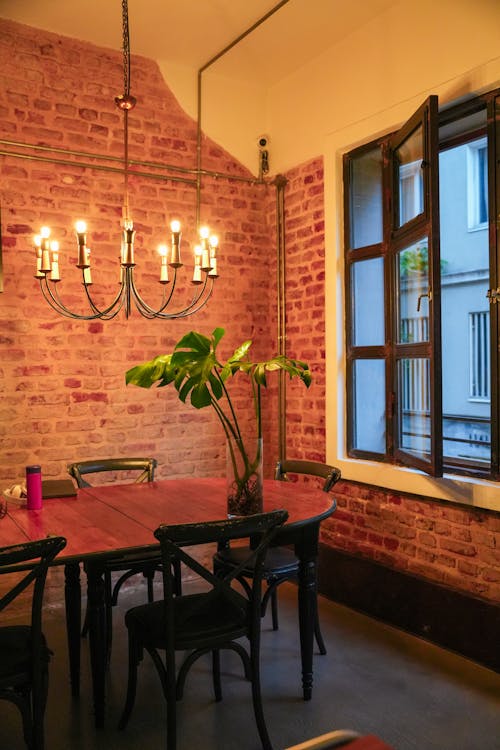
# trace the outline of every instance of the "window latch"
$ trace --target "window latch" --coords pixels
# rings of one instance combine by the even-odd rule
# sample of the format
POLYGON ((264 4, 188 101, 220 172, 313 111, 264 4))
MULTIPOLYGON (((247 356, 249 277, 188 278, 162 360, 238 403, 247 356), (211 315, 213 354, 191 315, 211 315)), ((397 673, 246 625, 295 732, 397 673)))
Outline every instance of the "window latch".
POLYGON ((420 312, 421 306, 421 302, 422 298, 427 297, 431 302, 432 297, 432 293, 430 288, 426 293, 423 293, 418 296, 417 301, 417 312, 420 312))
POLYGON ((489 289, 487 290, 486 296, 488 299, 490 304, 497 304, 500 297, 500 287, 495 290, 489 289))

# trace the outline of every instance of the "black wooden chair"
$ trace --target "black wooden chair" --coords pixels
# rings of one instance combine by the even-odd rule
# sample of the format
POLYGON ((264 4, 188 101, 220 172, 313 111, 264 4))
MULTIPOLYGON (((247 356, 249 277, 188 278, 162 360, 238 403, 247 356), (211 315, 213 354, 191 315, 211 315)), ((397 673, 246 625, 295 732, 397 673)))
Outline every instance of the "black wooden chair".
POLYGON ((119 727, 123 729, 128 722, 135 700, 137 681, 137 668, 145 650, 149 653, 158 672, 167 705, 167 750, 176 750, 176 700, 182 698, 184 683, 190 667, 202 655, 211 653, 215 701, 222 699, 220 672, 220 649, 233 649, 242 659, 247 679, 251 680, 253 705, 258 731, 264 750, 272 750, 263 712, 260 683, 260 642, 262 565, 269 543, 280 526, 286 521, 288 514, 283 509, 268 513, 203 523, 159 527, 154 534, 161 544, 163 563, 164 600, 129 609, 125 616, 129 639, 129 671, 126 701, 119 727), (248 555, 242 565, 231 570, 222 578, 217 576, 185 550, 186 546, 219 543, 223 540, 249 539, 253 535, 259 535, 259 542, 255 549, 248 548, 248 555), (202 592, 175 596, 175 580, 172 574, 172 564, 181 561, 205 583, 202 592), (244 566, 251 564, 254 570, 254 578, 247 594, 230 586, 244 566), (177 672, 175 656, 177 651, 187 651, 177 672), (249 643, 248 652, 237 640, 245 636, 249 643), (164 660, 158 651, 165 652, 164 660))
POLYGON ((15 704, 21 712, 25 743, 30 750, 44 750, 44 717, 48 687, 48 666, 51 654, 42 631, 42 605, 48 566, 67 543, 63 537, 49 537, 42 540, 6 547, 0 549, 0 575, 8 574, 12 576, 12 587, 0 597, 0 614, 10 605, 19 606, 19 596, 31 586, 31 610, 30 625, 10 625, 4 624, 0 626, 0 699, 7 700, 15 704))
MULTIPOLYGON (((269 549, 266 556, 263 574, 267 587, 262 599, 262 617, 266 612, 268 603, 271 602, 272 623, 273 631, 279 628, 278 617, 277 588, 281 583, 298 578, 299 566, 298 560, 293 551, 287 547, 277 546, 269 549)), ((341 476, 340 470, 332 466, 319 462, 300 460, 284 460, 277 462, 275 474, 275 478, 282 481, 288 481, 288 474, 307 475, 318 477, 324 480, 322 487, 322 491, 329 492, 341 476)), ((214 568, 215 572, 228 570, 240 565, 246 552, 244 548, 237 547, 233 548, 226 544, 220 547, 214 557, 214 568)), ((316 604, 315 621, 315 637, 321 654, 326 654, 326 649, 320 628, 316 604)), ((242 568, 240 580, 243 586, 247 585, 245 579, 252 579, 253 571, 251 567, 242 568)))
MULTIPOLYGON (((161 557, 158 549, 147 552, 125 554, 106 563, 104 575, 105 586, 106 630, 108 661, 110 656, 112 637, 112 607, 117 605, 119 592, 124 582, 134 575, 142 574, 147 582, 147 597, 149 602, 154 601, 153 582, 155 574, 161 567, 161 557), (122 573, 113 584, 112 572, 118 572, 122 573)), ((105 472, 111 474, 116 478, 125 476, 126 480, 137 483, 154 481, 154 475, 157 464, 156 458, 140 458, 123 458, 99 459, 72 463, 67 466, 68 473, 74 478, 79 488, 92 487, 91 483, 86 479, 91 475, 100 475, 105 472)), ((177 591, 180 591, 181 581, 181 573, 179 565, 176 569, 176 581, 177 591)), ((88 631, 88 607, 82 631, 82 636, 86 635, 88 631)))

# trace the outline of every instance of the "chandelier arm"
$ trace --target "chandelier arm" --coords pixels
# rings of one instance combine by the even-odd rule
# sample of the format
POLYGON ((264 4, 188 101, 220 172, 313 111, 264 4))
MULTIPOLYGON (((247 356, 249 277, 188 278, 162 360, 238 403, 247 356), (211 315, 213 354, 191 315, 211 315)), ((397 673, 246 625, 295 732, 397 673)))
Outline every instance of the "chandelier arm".
POLYGON ((68 318, 82 320, 92 320, 99 319, 108 320, 114 318, 123 307, 123 301, 119 304, 123 289, 122 288, 111 304, 103 310, 99 309, 92 300, 88 291, 87 285, 84 285, 86 290, 88 300, 92 310, 92 314, 81 314, 71 311, 62 301, 59 295, 57 285, 54 281, 52 289, 47 276, 40 280, 40 288, 45 299, 54 310, 68 318))
POLYGON ((163 311, 169 304, 173 296, 177 279, 177 269, 175 269, 172 284, 169 295, 165 298, 165 292, 164 295, 164 299, 158 309, 153 308, 149 305, 148 305, 139 292, 136 286, 132 271, 130 275, 130 288, 131 294, 135 300, 137 309, 142 313, 143 309, 147 314, 147 316, 154 317, 163 311))
MULTIPOLYGON (((177 319, 187 317, 200 311, 208 302, 212 295, 214 283, 214 279, 210 279, 210 287, 201 301, 199 303, 201 292, 197 297, 189 306, 182 311, 178 311, 174 313, 159 313, 154 316, 156 317, 165 320, 177 319), (196 308, 192 306, 196 304, 196 308)), ((204 290, 206 286, 206 282, 203 288, 204 290)))
MULTIPOLYGON (((179 317, 186 317, 202 307, 195 307, 204 295, 207 286, 208 278, 208 273, 200 290, 186 307, 173 313, 169 313, 163 314, 163 310, 165 310, 171 299, 174 290, 175 276, 172 289, 168 299, 160 308, 156 309, 149 306, 141 296, 136 288, 133 276, 131 278, 131 290, 136 302, 137 307, 140 311, 144 310, 149 315, 156 317, 163 317, 166 319, 171 319, 179 317)), ((213 278, 210 290, 210 296, 212 292, 213 284, 213 278)), ((206 304, 205 300, 202 305, 206 304)))
MULTIPOLYGON (((173 286, 169 296, 165 303, 158 309, 152 308, 141 296, 138 291, 132 273, 130 280, 130 286, 131 294, 136 302, 136 306, 141 315, 147 318, 174 319, 182 317, 186 317, 200 310, 206 303, 212 294, 214 279, 210 279, 211 283, 208 293, 206 291, 208 279, 208 274, 205 278, 205 282, 199 291, 186 308, 170 313, 163 313, 168 305, 174 291, 173 286)), ((173 284, 175 284, 175 275, 173 284)))
MULTIPOLYGON (((210 280, 210 288, 206 292, 205 296, 201 303, 194 308, 193 307, 194 301, 180 317, 187 317, 198 312, 200 310, 207 304, 211 297, 213 292, 214 284, 214 280, 212 277, 210 280)), ((204 285, 204 290, 207 285, 208 281, 208 276, 204 285)))
POLYGON ((73 313, 66 308, 54 295, 48 284, 47 276, 43 276, 45 277, 39 279, 40 287, 44 298, 51 308, 57 312, 65 317, 72 318, 74 317, 73 313))
POLYGON ((122 282, 118 293, 110 304, 102 310, 97 307, 90 294, 87 284, 84 284, 86 296, 90 306, 96 315, 92 317, 104 320, 111 320, 120 312, 124 305, 125 300, 124 285, 122 282))
POLYGON ((57 292, 57 286, 54 286, 55 295, 51 288, 48 281, 47 276, 42 279, 40 279, 40 287, 43 295, 47 303, 57 312, 65 317, 72 319, 87 320, 93 320, 101 316, 98 314, 87 315, 79 314, 73 312, 63 304, 57 292))

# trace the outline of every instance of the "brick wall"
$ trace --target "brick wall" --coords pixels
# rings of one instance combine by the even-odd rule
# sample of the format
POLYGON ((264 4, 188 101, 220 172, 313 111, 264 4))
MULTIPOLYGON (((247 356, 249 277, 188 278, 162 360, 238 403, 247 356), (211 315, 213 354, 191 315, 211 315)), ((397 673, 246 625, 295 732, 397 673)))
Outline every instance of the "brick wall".
POLYGON ((290 356, 305 360, 309 365, 313 374, 313 382, 308 390, 296 382, 287 383, 287 450, 289 457, 324 461, 325 455, 325 270, 323 160, 319 158, 290 170, 286 175, 288 181, 285 191, 286 294, 286 316, 287 352, 290 356))
MULTIPOLYGON (((267 264, 275 254, 275 230, 267 215, 267 205, 274 200, 274 187, 204 177, 203 182, 201 218, 220 234, 219 278, 213 298, 203 312, 185 320, 147 321, 134 312, 127 323, 122 315, 109 322, 70 321, 49 310, 35 282, 32 236, 46 223, 61 242, 61 295, 70 307, 85 313, 72 227, 77 218, 87 219, 94 291, 102 305, 116 294, 123 182, 123 175, 77 166, 87 158, 1 145, 4 149, 71 162, 63 164, 0 156, 0 192, 5 293, 0 294, 0 480, 2 489, 20 478, 27 463, 42 463, 44 477, 63 477, 67 461, 113 455, 152 454, 159 459, 159 477, 219 474, 224 465, 224 442, 221 427, 208 410, 196 412, 180 403, 173 389, 147 390, 125 386, 124 373, 131 366, 170 349, 183 334, 193 328, 207 334, 220 325, 227 331, 221 353, 228 356, 243 339, 254 339, 253 356, 264 359, 276 350, 273 279, 267 264)), ((0 19, 0 138, 22 143, 123 157, 122 119, 113 99, 123 88, 121 54, 0 19)), ((182 111, 153 61, 132 56, 132 88, 139 101, 130 116, 130 159, 165 163, 187 169, 196 167, 196 123, 182 111)), ((169 219, 176 217, 183 221, 183 259, 190 279, 196 205, 194 185, 183 182, 130 176, 130 207, 137 231, 136 252, 138 286, 153 307, 160 302, 158 243, 169 241, 169 219)), ((218 145, 203 137, 202 167, 226 174, 251 177, 244 168, 218 145)), ((181 308, 192 295, 190 284, 183 282, 178 290, 181 308)), ((169 171, 169 175, 194 180, 194 175, 169 171)), ((118 165, 97 160, 96 164, 118 165)))

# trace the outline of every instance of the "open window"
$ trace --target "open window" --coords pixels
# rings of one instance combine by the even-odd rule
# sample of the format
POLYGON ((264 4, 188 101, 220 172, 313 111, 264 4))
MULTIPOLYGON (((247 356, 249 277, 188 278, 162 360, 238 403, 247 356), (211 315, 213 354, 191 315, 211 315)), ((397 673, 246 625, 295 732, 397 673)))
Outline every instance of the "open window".
POLYGON ((390 192, 392 207, 388 255, 392 276, 392 310, 390 352, 392 363, 392 431, 395 458, 402 463, 419 468, 435 476, 442 475, 441 359, 440 326, 439 200, 439 181, 438 110, 437 97, 431 96, 389 141, 389 158, 391 179, 390 192))

